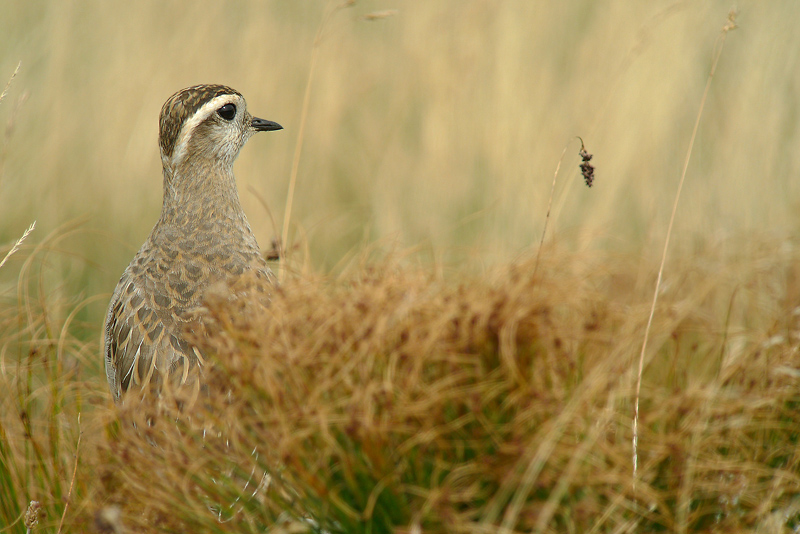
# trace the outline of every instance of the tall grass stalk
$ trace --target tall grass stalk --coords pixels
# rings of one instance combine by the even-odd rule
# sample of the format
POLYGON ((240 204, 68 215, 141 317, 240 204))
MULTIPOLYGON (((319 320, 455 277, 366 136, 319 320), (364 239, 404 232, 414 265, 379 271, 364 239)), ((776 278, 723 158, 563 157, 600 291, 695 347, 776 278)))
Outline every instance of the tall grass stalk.
MULTIPOLYGON (((285 275, 287 243, 297 177, 305 136, 305 130, 314 76, 324 34, 327 25, 333 15, 341 9, 349 7, 355 4, 355 0, 348 0, 336 6, 332 9, 327 9, 319 26, 313 42, 308 74, 301 108, 301 112, 291 169, 283 224, 280 242, 277 247, 281 269, 279 275, 281 281, 285 275)), ((334 0, 329 0, 328 5, 334 0)))
POLYGON ((715 44, 711 69, 702 95, 686 155, 683 164, 682 171, 674 201, 663 248, 648 319, 639 356, 635 394, 632 441, 632 462, 634 491, 637 478, 638 460, 639 423, 639 415, 640 398, 644 361, 649 337, 661 285, 668 250, 677 209, 692 153, 694 144, 709 91, 724 45, 728 32, 737 27, 735 22, 737 11, 731 10, 718 38, 715 44))
POLYGON ((550 217, 552 204, 557 178, 562 162, 570 143, 573 141, 571 141, 565 145, 559 158, 552 182, 547 206, 546 213, 539 245, 536 256, 536 260, 534 263, 533 274, 535 275, 538 268, 540 255, 543 248, 547 228, 550 217))

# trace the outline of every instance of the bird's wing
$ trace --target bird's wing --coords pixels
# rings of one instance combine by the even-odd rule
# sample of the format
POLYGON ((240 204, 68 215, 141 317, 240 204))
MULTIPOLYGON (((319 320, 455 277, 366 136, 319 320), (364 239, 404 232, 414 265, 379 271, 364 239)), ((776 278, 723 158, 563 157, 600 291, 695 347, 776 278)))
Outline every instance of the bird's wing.
POLYGON ((165 372, 180 382, 185 383, 192 368, 203 361, 198 352, 183 338, 182 329, 187 320, 182 317, 180 304, 167 294, 162 284, 156 284, 150 279, 132 276, 129 268, 123 275, 110 302, 105 325, 105 365, 108 382, 115 400, 119 400, 122 393, 133 387, 142 388, 162 385, 165 372))
POLYGON ((153 385, 157 388, 165 383, 163 375, 169 375, 171 384, 183 384, 195 376, 198 365, 203 365, 203 358, 199 351, 185 340, 184 334, 187 323, 203 319, 197 315, 202 309, 203 294, 213 285, 223 282, 226 299, 250 294, 261 295, 267 302, 274 278, 266 263, 258 253, 257 244, 252 250, 240 251, 217 250, 211 245, 204 254, 183 254, 176 251, 155 250, 148 240, 130 264, 117 285, 109 306, 105 326, 105 363, 107 380, 116 401, 129 388, 153 385), (249 272, 254 276, 242 276, 249 272))

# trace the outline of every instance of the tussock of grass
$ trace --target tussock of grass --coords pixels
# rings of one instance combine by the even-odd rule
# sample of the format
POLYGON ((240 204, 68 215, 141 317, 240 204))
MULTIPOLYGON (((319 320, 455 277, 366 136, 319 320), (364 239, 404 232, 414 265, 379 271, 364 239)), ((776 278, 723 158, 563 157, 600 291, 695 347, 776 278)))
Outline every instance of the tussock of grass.
POLYGON ((647 287, 636 285, 636 272, 625 264, 548 253, 533 279, 533 260, 522 261, 487 278, 451 282, 394 262, 358 268, 334 282, 307 277, 286 280, 267 310, 242 302, 211 299, 206 327, 195 339, 216 363, 207 369, 208 397, 189 410, 172 410, 167 399, 150 406, 128 404, 104 454, 100 468, 105 506, 118 506, 124 525, 142 531, 262 532, 269 528, 288 531, 323 529, 332 532, 453 532, 533 531, 570 532, 763 530, 772 524, 795 527, 800 521, 791 498, 800 492, 800 394, 794 317, 788 307, 799 295, 786 282, 797 277, 796 262, 771 271, 770 286, 784 292, 774 306, 750 306, 755 300, 772 298, 765 286, 763 264, 749 261, 744 269, 720 270, 720 264, 706 261, 682 267, 663 296, 651 336, 659 348, 647 367, 641 399, 638 481, 631 481, 632 369, 647 311, 647 287))

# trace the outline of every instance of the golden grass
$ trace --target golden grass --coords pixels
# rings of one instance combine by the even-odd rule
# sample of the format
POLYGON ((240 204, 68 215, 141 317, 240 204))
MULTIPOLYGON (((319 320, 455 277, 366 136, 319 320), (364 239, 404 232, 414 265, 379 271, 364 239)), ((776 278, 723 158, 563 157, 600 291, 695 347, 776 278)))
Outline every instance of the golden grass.
MULTIPOLYGON (((572 159, 564 163, 571 171, 555 193, 551 230, 579 250, 606 248, 635 253, 661 243, 715 38, 731 2, 690 3, 665 0, 632 7, 628 1, 579 1, 566 4, 404 0, 403 6, 362 1, 333 15, 319 44, 286 249, 298 255, 308 241, 311 265, 326 272, 364 242, 393 241, 402 249, 426 244, 436 259, 504 264, 540 237, 552 169, 566 141, 582 135, 602 171, 592 191, 583 189, 572 159), (369 21, 362 16, 384 9, 399 9, 395 16, 369 21)), ((156 137, 158 112, 165 99, 177 89, 199 82, 224 82, 244 92, 251 112, 281 122, 286 132, 252 139, 235 167, 244 206, 262 247, 281 235, 251 187, 264 199, 280 224, 283 219, 315 36, 326 11, 339 3, 243 2, 234 9, 202 0, 191 6, 86 2, 79 7, 52 3, 41 9, 23 1, 3 12, 10 31, 0 32, 0 48, 9 51, 0 63, 0 79, 6 80, 21 58, 23 66, 0 110, 5 120, 22 92, 30 93, 7 145, 0 194, 0 242, 18 237, 34 219, 45 234, 74 217, 91 216, 88 225, 109 235, 73 243, 75 253, 102 266, 101 270, 84 269, 89 294, 108 292, 157 219, 161 203, 161 174, 156 137)), ((711 95, 675 232, 722 237, 768 231, 786 235, 797 229, 797 199, 798 137, 792 122, 797 74, 790 51, 800 48, 800 38, 789 23, 794 13, 785 3, 745 4, 740 5, 743 30, 725 52, 711 95)))
POLYGON ((16 393, 4 401, 2 421, 5 466, 14 492, 2 511, 22 514, 31 498, 42 502, 51 528, 62 515, 76 459, 79 413, 84 439, 65 531, 80 531, 104 513, 134 531, 259 532, 275 523, 291 532, 313 520, 331 531, 488 532, 505 525, 512 531, 601 532, 655 530, 703 532, 759 529, 785 515, 780 524, 791 527, 799 520, 792 499, 800 489, 796 302, 800 296, 796 251, 774 258, 769 249, 751 246, 743 258, 702 257, 670 272, 651 336, 657 350, 646 366, 640 427, 640 479, 632 492, 630 440, 635 358, 646 316, 652 277, 638 284, 640 265, 603 256, 586 257, 549 249, 532 277, 533 257, 481 278, 444 279, 399 260, 353 266, 337 280, 305 275, 288 278, 267 310, 212 300, 210 338, 198 333, 198 343, 217 356, 207 375, 211 397, 186 415, 170 410, 167 402, 145 409, 130 403, 117 417, 100 382, 85 379, 71 360, 89 357, 93 349, 47 334, 34 309, 24 313, 34 322, 21 329, 30 337, 4 339, 2 386, 16 393))
MULTIPOLYGON (((13 393, 2 400, 0 424, 2 435, 0 510, 8 524, 22 517, 30 500, 38 500, 46 513, 37 528, 52 532, 64 516, 64 532, 86 531, 96 522, 141 532, 221 532, 306 531, 315 523, 330 532, 513 532, 754 531, 796 527, 800 520, 794 496, 800 492, 798 337, 796 304, 800 299, 800 255, 793 244, 739 241, 740 255, 703 254, 668 267, 645 368, 639 446, 639 479, 632 489, 631 436, 635 367, 656 268, 631 258, 570 253, 553 246, 544 251, 533 276, 534 254, 483 275, 441 275, 404 257, 353 263, 337 279, 307 274, 288 276, 267 310, 246 303, 211 300, 207 331, 193 334, 214 363, 206 372, 209 394, 188 412, 172 410, 170 401, 112 409, 104 383, 91 372, 98 345, 73 339, 71 319, 84 303, 50 303, 37 291, 37 261, 28 257, 29 293, 15 316, 11 303, 4 303, 0 387, 13 393)), ((9 532, 23 532, 20 519, 9 532)))
MULTIPOLYGON (((102 495, 122 511, 120 522, 143 532, 177 530, 258 532, 277 522, 289 531, 314 521, 331 532, 491 532, 504 525, 509 532, 719 531, 759 528, 790 508, 800 486, 798 386, 795 321, 791 308, 776 308, 765 330, 753 329, 732 295, 764 282, 760 270, 721 272, 713 283, 689 269, 673 276, 687 283, 662 295, 665 315, 653 325, 658 351, 649 364, 642 395, 639 484, 632 492, 630 440, 635 356, 646 315, 648 292, 631 290, 637 271, 621 264, 609 271, 607 258, 589 259, 550 251, 538 276, 531 276, 534 259, 523 260, 488 277, 453 283, 395 261, 358 267, 336 281, 305 277, 287 280, 266 310, 226 301, 211 302, 211 336, 196 333, 196 341, 217 360, 207 376, 211 398, 187 417, 164 406, 123 410, 122 421, 137 420, 137 431, 124 421, 105 452, 102 495)), ((779 284, 798 275, 794 258, 772 282, 779 284)), ((799 520, 794 511, 781 523, 790 527, 799 520)))
POLYGON ((508 3, 415 0, 391 5, 242 2, 234 10, 220 3, 114 5, 104 2, 5 5, 0 71, 10 74, 21 57, 23 66, 0 109, 5 126, 0 167, 0 258, 0 378, 0 448, 0 532, 81 532, 118 528, 141 532, 290 532, 312 530, 371 532, 782 532, 800 525, 798 434, 798 318, 797 180, 796 88, 800 71, 791 63, 800 44, 790 4, 746 3, 710 91, 663 276, 643 367, 637 481, 632 480, 631 433, 636 370, 669 212, 715 35, 730 4, 661 1, 634 6, 628 2, 508 3), (113 408, 104 384, 97 340, 107 293, 157 217, 161 189, 155 125, 161 102, 178 87, 208 81, 229 83, 246 94, 251 112, 284 123, 287 135, 248 144, 236 169, 243 201, 262 246, 280 235, 271 218, 293 221, 280 244, 290 253, 285 279, 267 311, 212 301, 214 337, 197 339, 217 360, 208 373, 210 396, 189 415, 161 405, 113 408), (576 161, 567 159, 550 207, 547 176, 565 142, 579 133, 596 156, 597 187, 582 188, 576 161), (404 258, 357 261, 365 242, 374 256, 415 246, 404 258), (13 244, 33 219, 40 229, 14 254, 13 244), (32 501, 41 503, 38 526, 25 514, 32 501), (64 223, 89 214, 82 229, 64 223))

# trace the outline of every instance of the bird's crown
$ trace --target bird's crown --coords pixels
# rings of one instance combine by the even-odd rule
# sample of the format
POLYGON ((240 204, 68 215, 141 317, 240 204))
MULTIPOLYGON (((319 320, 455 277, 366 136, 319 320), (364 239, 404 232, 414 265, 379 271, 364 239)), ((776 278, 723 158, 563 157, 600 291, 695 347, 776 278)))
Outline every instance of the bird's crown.
MULTIPOLYGON (((244 108, 244 99, 239 92, 227 86, 215 84, 204 84, 186 88, 172 95, 164 104, 161 111, 159 125, 159 142, 162 158, 165 162, 174 159, 176 152, 184 148, 195 128, 216 111, 224 112, 223 107, 227 104, 239 105, 244 108)), ((236 114, 236 106, 230 108, 232 114, 236 114)))

